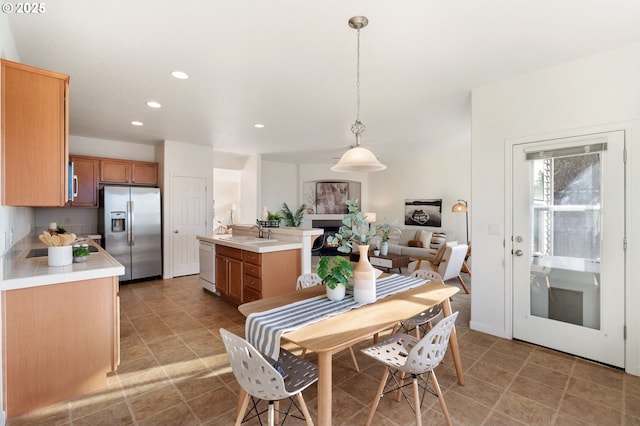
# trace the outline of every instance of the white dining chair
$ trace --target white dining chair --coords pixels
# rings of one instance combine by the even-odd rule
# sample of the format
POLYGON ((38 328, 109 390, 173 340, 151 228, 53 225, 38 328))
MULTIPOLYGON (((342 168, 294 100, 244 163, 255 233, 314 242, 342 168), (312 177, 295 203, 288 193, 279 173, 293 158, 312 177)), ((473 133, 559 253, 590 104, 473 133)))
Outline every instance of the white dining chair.
POLYGON ((228 355, 233 373, 238 383, 244 390, 246 394, 242 401, 235 424, 239 426, 246 421, 260 416, 265 410, 259 411, 257 404, 261 400, 268 400, 268 422, 269 426, 274 426, 276 408, 274 402, 286 399, 291 399, 291 403, 284 415, 283 424, 288 416, 303 419, 289 411, 294 407, 303 415, 307 425, 314 425, 301 392, 318 380, 317 366, 281 348, 276 368, 275 361, 269 360, 244 339, 222 328, 220 333, 228 355), (247 412, 250 398, 252 403, 251 409, 247 412))
POLYGON ((421 404, 427 391, 437 396, 439 401, 440 407, 448 425, 452 424, 443 395, 436 377, 434 370, 441 362, 446 352, 451 333, 454 328, 458 313, 457 312, 445 317, 436 325, 421 339, 402 333, 397 333, 361 351, 386 366, 374 399, 366 424, 370 426, 381 397, 391 392, 400 392, 415 414, 416 424, 421 426, 421 404), (404 392, 405 386, 413 386, 413 399, 411 400, 404 392), (411 375, 411 383, 404 383, 404 374, 411 375), (429 383, 429 379, 422 376, 428 373, 432 383, 432 387, 429 383))
MULTIPOLYGON (((414 330, 416 338, 420 338, 420 332, 426 333, 428 328, 434 319, 438 317, 442 312, 442 308, 441 304, 437 304, 401 322, 394 327, 392 334, 399 332, 409 333, 414 330)), ((410 276, 423 279, 430 281, 442 282, 442 277, 437 272, 424 269, 416 269, 410 276)))

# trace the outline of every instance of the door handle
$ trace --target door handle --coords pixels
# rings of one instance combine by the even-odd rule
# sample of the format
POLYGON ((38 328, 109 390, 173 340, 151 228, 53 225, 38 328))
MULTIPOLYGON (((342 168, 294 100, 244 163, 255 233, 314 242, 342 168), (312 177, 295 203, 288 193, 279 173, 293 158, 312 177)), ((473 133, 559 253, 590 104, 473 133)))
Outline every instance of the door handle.
POLYGON ((523 256, 524 252, 522 250, 518 249, 519 250, 515 250, 514 255, 519 257, 522 256, 523 256))

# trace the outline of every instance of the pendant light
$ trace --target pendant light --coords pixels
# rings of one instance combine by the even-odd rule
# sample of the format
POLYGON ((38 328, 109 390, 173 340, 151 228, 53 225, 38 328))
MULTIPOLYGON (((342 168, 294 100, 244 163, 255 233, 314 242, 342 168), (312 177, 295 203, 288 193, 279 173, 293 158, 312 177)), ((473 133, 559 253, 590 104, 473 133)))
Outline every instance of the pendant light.
POLYGON ((360 106, 360 30, 368 25, 368 19, 363 16, 356 16, 349 19, 348 23, 350 27, 357 30, 357 71, 356 75, 357 103, 357 115, 356 120, 350 129, 354 134, 356 138, 356 145, 352 147, 346 152, 342 156, 338 163, 330 168, 332 171, 341 172, 370 172, 383 170, 388 168, 379 162, 373 153, 367 149, 360 146, 360 138, 365 129, 364 124, 359 120, 360 106))

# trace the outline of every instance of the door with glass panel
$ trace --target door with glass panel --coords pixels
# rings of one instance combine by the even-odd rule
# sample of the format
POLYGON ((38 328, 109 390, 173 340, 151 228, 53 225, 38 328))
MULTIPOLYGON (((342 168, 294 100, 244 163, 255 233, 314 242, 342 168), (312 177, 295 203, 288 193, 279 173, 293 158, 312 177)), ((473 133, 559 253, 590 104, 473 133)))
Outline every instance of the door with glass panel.
POLYGON ((615 366, 624 367, 625 221, 625 186, 624 131, 513 145, 512 215, 513 329, 512 337, 615 366))

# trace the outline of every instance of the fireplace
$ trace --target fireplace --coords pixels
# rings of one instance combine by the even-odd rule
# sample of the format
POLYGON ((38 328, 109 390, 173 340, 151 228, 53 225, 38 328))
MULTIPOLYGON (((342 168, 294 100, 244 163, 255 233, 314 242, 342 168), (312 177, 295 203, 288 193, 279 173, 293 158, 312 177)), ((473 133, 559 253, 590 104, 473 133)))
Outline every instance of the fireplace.
POLYGON ((319 228, 324 230, 324 244, 319 253, 320 255, 329 256, 340 254, 337 249, 337 246, 334 246, 328 243, 328 237, 336 234, 342 224, 342 220, 312 220, 312 228, 319 228))

